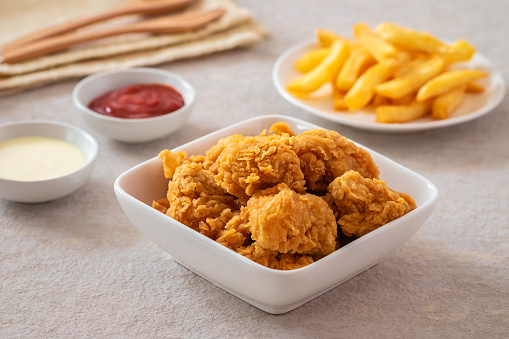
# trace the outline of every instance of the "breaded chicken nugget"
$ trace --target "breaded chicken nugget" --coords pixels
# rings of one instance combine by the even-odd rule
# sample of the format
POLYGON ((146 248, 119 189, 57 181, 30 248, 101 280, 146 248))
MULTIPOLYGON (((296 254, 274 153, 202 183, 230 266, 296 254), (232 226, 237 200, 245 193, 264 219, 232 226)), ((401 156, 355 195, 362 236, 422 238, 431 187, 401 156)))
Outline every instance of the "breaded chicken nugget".
POLYGON ((183 161, 185 162, 177 167, 168 187, 167 198, 169 205, 166 214, 178 221, 215 240, 219 234, 229 220, 234 216, 233 211, 238 210, 238 208, 235 198, 225 193, 223 189, 217 185, 211 172, 203 168, 202 162, 183 161))
POLYGON ((243 204, 257 191, 272 187, 280 183, 285 183, 292 189, 298 192, 305 192, 304 176, 300 167, 300 161, 292 148, 293 138, 284 133, 280 135, 260 135, 252 137, 236 137, 226 140, 220 141, 221 145, 228 142, 225 147, 217 146, 223 150, 218 154, 214 163, 209 166, 209 159, 213 159, 218 152, 207 152, 207 158, 206 162, 209 169, 216 174, 215 179, 226 192, 240 199, 243 204))
POLYGON ((319 197, 311 194, 299 194, 292 190, 284 183, 254 194, 249 200, 246 207, 242 209, 241 216, 249 225, 252 240, 258 245, 263 248, 281 253, 292 253, 307 254, 317 256, 323 256, 333 252, 336 246, 337 226, 335 218, 331 209, 327 203, 319 197))
POLYGON ((301 133, 295 137, 295 144, 294 148, 301 162, 301 168, 304 174, 307 188, 312 192, 321 195, 325 193, 329 184, 337 177, 349 170, 356 170, 363 176, 369 178, 378 178, 379 174, 379 170, 369 153, 335 131, 331 130, 314 129, 301 133))
POLYGON ((217 143, 208 150, 206 152, 205 160, 203 164, 204 168, 210 170, 214 173, 217 173, 217 166, 216 161, 219 156, 223 151, 229 144, 233 144, 241 142, 245 137, 239 134, 235 134, 220 139, 217 143))
POLYGON ((292 270, 304 267, 314 262, 313 256, 307 255, 286 253, 284 254, 274 250, 269 250, 262 247, 255 243, 254 243, 246 247, 243 247, 238 250, 238 253, 262 265, 273 269, 284 270, 292 270))
POLYGON ((358 171, 348 171, 341 176, 335 179, 329 186, 329 190, 332 206, 338 213, 339 217, 337 221, 345 235, 349 236, 354 235, 360 237, 400 217, 416 208, 416 204, 412 197, 405 193, 399 193, 389 188, 383 180, 364 178, 358 171))

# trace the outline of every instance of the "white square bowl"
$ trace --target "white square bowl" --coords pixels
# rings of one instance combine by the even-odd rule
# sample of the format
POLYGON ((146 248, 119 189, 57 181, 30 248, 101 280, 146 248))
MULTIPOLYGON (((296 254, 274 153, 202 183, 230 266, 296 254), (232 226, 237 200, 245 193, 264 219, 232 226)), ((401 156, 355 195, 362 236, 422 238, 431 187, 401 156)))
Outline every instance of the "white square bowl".
MULTIPOLYGON (((132 223, 152 242, 170 254, 177 262, 219 287, 258 308, 269 313, 280 314, 294 309, 374 265, 381 259, 406 241, 427 221, 436 205, 438 198, 438 190, 434 184, 420 175, 359 144, 370 153, 381 172, 380 178, 386 181, 387 185, 395 190, 408 193, 415 199, 417 206, 415 210, 344 246, 333 253, 305 267, 289 271, 274 270, 256 263, 214 241, 156 210, 151 207, 151 202, 166 196, 168 180, 164 178, 162 162, 157 156, 126 171, 117 178, 114 185, 114 191, 123 210, 132 223)), ((188 155, 203 154, 221 138, 233 134, 256 135, 276 122, 283 121, 289 124, 295 133, 300 133, 308 129, 323 128, 304 121, 285 116, 269 115, 251 119, 220 130, 183 145, 173 150, 185 150, 188 155)))

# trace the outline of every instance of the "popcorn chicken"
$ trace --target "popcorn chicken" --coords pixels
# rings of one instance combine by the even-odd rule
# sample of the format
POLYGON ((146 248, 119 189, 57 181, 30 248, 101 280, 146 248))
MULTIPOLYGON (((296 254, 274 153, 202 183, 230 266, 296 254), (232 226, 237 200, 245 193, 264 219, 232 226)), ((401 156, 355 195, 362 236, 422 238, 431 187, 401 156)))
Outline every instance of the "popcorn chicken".
POLYGON ((221 139, 203 155, 188 156, 184 151, 173 152, 166 150, 160 152, 165 175, 169 180, 166 198, 153 201, 152 207, 239 254, 269 268, 287 270, 302 268, 334 252, 347 237, 338 233, 338 225, 346 236, 361 236, 415 209, 415 203, 409 195, 396 192, 386 186, 382 180, 378 180, 379 170, 369 153, 335 131, 315 129, 296 135, 286 123, 279 122, 255 136, 232 135, 221 139))

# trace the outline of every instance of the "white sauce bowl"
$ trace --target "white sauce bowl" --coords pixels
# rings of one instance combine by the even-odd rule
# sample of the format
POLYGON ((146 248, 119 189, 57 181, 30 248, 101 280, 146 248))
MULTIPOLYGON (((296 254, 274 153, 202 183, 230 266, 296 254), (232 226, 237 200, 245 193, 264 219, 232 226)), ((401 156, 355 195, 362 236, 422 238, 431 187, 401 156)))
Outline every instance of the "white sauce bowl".
POLYGON ((39 203, 54 200, 68 195, 84 185, 89 177, 94 165, 98 151, 98 143, 90 134, 79 128, 65 123, 52 121, 38 120, 13 122, 0 125, 0 142, 15 138, 19 138, 27 136, 38 136, 56 138, 69 142, 75 145, 83 151, 86 157, 86 163, 78 169, 68 174, 61 176, 44 180, 24 181, 0 178, 0 198, 25 203, 39 203))
POLYGON ((194 89, 186 80, 175 74, 164 70, 153 68, 132 68, 102 72, 86 77, 77 84, 73 91, 73 101, 85 123, 96 131, 111 139, 123 142, 132 143, 148 142, 167 136, 181 127, 187 120, 194 105, 196 95, 194 89), (173 112, 155 117, 136 119, 120 118, 107 116, 96 112, 88 108, 90 102, 104 93, 123 87, 140 83, 144 84, 157 83, 170 85, 183 96, 185 103, 183 107, 173 112))

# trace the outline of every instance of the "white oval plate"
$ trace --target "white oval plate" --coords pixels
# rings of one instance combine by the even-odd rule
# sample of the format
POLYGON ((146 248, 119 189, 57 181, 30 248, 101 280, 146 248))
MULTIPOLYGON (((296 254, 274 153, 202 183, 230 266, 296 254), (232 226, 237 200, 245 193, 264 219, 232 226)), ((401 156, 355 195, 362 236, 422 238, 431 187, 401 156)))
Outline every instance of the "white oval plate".
POLYGON ((405 133, 449 126, 466 122, 480 117, 492 111, 502 100, 505 94, 505 85, 502 75, 496 71, 490 62, 477 52, 469 62, 458 64, 458 67, 482 69, 490 73, 489 77, 484 79, 485 92, 478 94, 469 94, 462 105, 452 113, 450 117, 444 120, 436 120, 428 116, 411 122, 403 123, 385 124, 376 122, 373 108, 367 108, 354 113, 346 111, 337 111, 333 110, 332 88, 328 83, 307 98, 297 98, 285 90, 286 84, 302 75, 294 67, 295 61, 307 51, 318 47, 315 42, 307 41, 295 45, 282 54, 277 60, 273 69, 273 79, 276 89, 287 101, 304 110, 319 117, 345 125, 356 128, 370 131, 394 133, 405 133))

